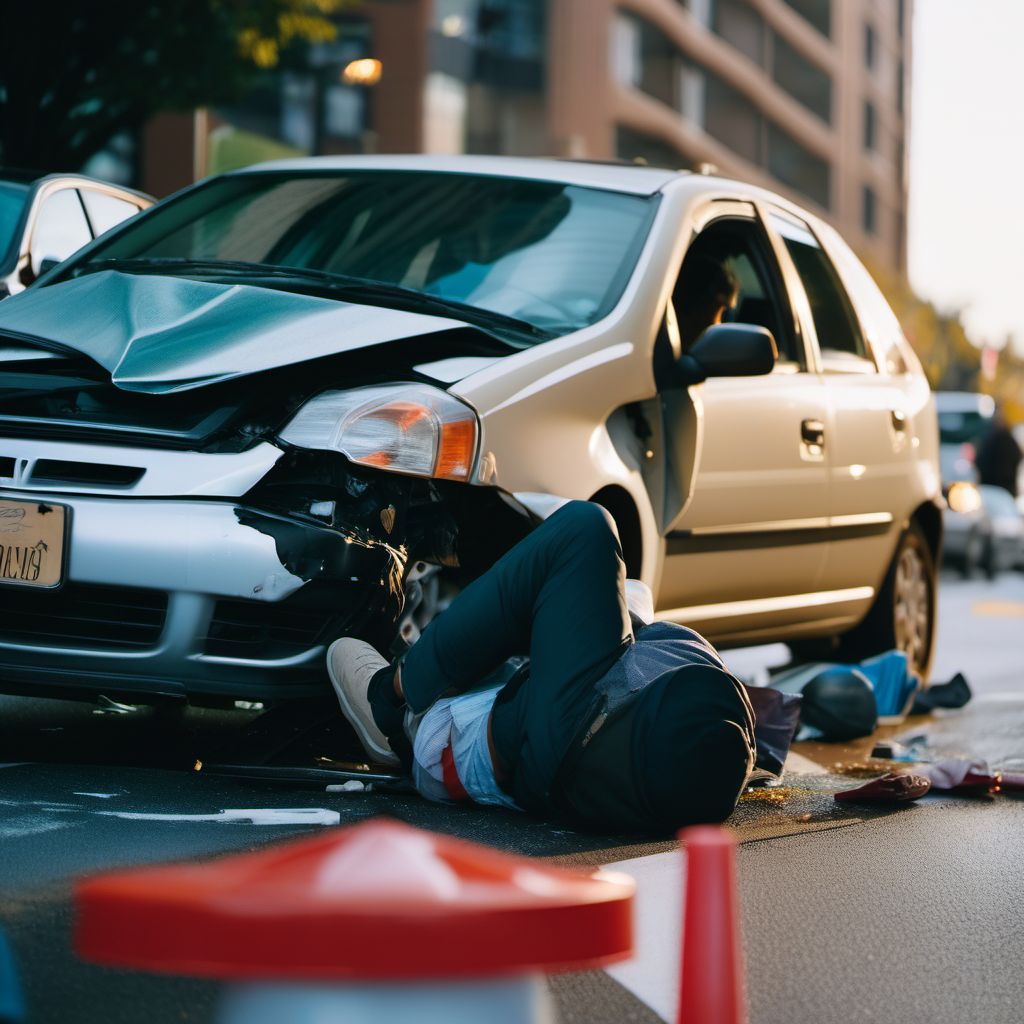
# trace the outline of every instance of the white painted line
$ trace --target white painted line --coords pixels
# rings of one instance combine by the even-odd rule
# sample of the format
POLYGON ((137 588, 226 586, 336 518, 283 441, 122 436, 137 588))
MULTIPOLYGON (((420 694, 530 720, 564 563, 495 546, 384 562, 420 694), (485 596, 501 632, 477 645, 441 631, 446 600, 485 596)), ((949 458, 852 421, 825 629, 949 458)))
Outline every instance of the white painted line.
POLYGON ((51 818, 33 818, 0 826, 0 840, 27 837, 58 830, 67 826, 69 822, 51 818))
POLYGON ((100 799, 109 799, 122 794, 116 793, 102 793, 84 792, 74 791, 73 795, 97 798, 100 799))
POLYGON ((633 859, 606 865, 609 870, 621 871, 633 877, 637 885, 634 915, 635 954, 631 960, 606 968, 608 974, 666 1021, 675 1021, 678 1007, 681 949, 682 900, 684 868, 682 855, 678 851, 633 859))
POLYGON ((99 816, 110 816, 128 820, 182 822, 244 823, 256 825, 336 825, 340 823, 340 812, 317 808, 275 808, 271 809, 230 809, 211 814, 161 814, 142 812, 113 812, 105 811, 91 812, 99 816))

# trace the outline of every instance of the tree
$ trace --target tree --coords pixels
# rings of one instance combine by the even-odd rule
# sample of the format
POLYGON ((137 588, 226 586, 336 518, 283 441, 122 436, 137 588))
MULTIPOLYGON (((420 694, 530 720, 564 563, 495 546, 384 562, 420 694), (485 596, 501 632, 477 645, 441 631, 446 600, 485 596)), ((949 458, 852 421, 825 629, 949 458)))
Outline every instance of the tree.
POLYGON ((76 170, 120 132, 137 130, 154 114, 237 100, 258 70, 275 66, 287 48, 305 42, 330 42, 338 30, 332 16, 358 0, 86 0, 75 4, 52 5, 36 0, 0 5, 0 163, 43 171, 76 170))

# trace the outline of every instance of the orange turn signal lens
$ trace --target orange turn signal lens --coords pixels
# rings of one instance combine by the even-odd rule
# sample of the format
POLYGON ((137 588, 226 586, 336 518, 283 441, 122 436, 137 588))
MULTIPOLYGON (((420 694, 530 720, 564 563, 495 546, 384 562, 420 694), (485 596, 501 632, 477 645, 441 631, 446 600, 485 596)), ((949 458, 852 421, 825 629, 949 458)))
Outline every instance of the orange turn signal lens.
POLYGON ((460 480, 467 479, 471 471, 476 442, 476 420, 464 419, 442 423, 438 452, 434 475, 441 478, 460 480))

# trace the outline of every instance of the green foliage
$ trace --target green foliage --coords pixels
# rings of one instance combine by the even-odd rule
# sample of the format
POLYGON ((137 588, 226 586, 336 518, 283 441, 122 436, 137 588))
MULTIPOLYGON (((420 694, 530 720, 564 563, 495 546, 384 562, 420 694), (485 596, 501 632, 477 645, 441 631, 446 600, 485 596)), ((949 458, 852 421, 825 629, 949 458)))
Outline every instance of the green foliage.
POLYGON ((36 1, 7 6, 0 35, 0 163, 45 171, 77 169, 120 132, 138 130, 152 114, 228 102, 239 97, 258 70, 276 66, 288 46, 334 40, 338 30, 331 17, 358 0, 162 0, 156 3, 125 0, 85 0, 76 4, 53 5, 36 1))
POLYGON ((905 276, 868 264, 872 273, 900 321, 910 343, 921 360, 933 389, 979 391, 993 395, 1002 405, 1010 422, 1024 422, 1024 359, 1009 336, 1000 352, 994 379, 986 379, 981 373, 981 350, 969 341, 959 313, 942 313, 914 292, 905 276))

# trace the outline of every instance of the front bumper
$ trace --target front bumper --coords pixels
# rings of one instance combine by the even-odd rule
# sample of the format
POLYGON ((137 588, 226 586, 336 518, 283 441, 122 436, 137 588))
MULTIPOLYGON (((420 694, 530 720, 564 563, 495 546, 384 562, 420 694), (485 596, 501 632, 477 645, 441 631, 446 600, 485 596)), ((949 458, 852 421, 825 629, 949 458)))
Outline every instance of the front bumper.
POLYGON ((321 692, 326 683, 324 653, 332 638, 346 634, 371 636, 400 612, 405 552, 367 537, 225 501, 121 498, 0 491, 0 497, 57 502, 71 508, 64 586, 57 592, 0 585, 0 690, 25 693, 58 692, 262 700, 321 692))

